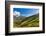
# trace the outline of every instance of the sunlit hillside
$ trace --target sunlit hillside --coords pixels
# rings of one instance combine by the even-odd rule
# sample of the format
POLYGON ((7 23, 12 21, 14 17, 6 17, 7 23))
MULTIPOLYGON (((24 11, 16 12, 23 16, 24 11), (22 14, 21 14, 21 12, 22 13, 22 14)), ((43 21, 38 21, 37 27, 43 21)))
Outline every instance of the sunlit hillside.
POLYGON ((14 22, 13 26, 16 27, 38 27, 39 25, 39 14, 37 14, 27 17, 22 16, 16 17, 14 17, 14 22))

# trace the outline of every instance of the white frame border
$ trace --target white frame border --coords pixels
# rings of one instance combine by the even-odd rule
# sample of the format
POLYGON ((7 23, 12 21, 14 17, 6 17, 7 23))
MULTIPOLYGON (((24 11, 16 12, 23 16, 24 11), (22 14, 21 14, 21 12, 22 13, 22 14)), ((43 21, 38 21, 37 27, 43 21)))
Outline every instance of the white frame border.
POLYGON ((10 33, 13 32, 21 32, 32 31, 37 31, 41 30, 42 32, 42 26, 43 28, 42 23, 42 6, 34 6, 22 5, 10 5, 10 33), (35 8, 39 9, 39 18, 40 22, 39 23, 39 27, 34 27, 22 28, 13 28, 13 8, 35 8))

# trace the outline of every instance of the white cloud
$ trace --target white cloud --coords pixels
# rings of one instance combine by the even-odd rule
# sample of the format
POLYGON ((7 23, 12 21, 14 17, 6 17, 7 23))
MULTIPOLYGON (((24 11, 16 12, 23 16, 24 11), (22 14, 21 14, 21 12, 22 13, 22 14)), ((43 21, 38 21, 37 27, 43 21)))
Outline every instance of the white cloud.
POLYGON ((19 17, 20 16, 20 12, 15 11, 13 14, 14 16, 19 17))

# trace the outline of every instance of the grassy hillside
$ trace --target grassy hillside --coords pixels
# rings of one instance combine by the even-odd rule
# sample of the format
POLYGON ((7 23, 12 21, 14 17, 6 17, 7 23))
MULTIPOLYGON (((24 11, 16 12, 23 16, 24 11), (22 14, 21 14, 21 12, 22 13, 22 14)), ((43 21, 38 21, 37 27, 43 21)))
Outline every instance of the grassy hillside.
POLYGON ((35 14, 37 15, 30 16, 20 20, 14 20, 14 25, 12 26, 17 27, 38 27, 39 25, 39 14, 35 14))

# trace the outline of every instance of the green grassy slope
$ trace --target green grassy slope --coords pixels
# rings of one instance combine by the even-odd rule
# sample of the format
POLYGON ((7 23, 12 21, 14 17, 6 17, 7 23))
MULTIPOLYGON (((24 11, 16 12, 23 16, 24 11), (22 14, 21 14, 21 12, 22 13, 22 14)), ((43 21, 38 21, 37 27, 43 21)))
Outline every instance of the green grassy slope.
POLYGON ((14 21, 14 27, 38 27, 39 25, 39 14, 35 14, 37 15, 30 16, 22 20, 18 20, 14 21))

